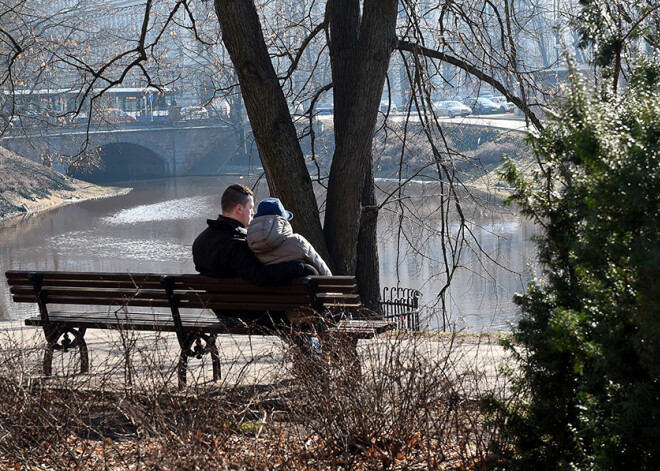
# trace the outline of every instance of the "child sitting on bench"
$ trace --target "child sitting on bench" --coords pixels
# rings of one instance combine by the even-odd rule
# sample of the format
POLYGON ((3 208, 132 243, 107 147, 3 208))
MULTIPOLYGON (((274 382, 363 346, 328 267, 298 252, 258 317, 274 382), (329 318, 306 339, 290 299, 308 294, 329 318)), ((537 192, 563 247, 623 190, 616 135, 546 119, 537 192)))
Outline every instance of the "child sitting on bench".
POLYGON ((260 202, 258 209, 247 229, 247 237, 249 246, 261 262, 265 264, 271 264, 288 261, 299 260, 314 266, 320 274, 328 276, 333 275, 327 265, 311 244, 303 236, 294 233, 289 221, 293 218, 293 214, 285 209, 278 198, 267 198, 260 202))

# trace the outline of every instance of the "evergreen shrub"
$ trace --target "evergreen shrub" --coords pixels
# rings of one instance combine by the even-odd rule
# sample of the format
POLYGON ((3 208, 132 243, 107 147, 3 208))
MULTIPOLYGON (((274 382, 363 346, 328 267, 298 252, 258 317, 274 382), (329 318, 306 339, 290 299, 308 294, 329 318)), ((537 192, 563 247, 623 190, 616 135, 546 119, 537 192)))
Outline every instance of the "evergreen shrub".
POLYGON ((537 241, 543 273, 531 283, 527 292, 514 300, 521 308, 521 318, 508 345, 518 363, 511 369, 513 397, 506 400, 489 398, 484 403, 493 420, 500 425, 500 438, 493 444, 495 469, 657 469, 660 451, 660 65, 648 61, 637 66, 624 93, 617 97, 602 91, 589 91, 575 74, 558 111, 541 134, 529 138, 538 161, 538 170, 531 176, 523 176, 511 162, 503 175, 515 191, 509 199, 543 228, 537 241))

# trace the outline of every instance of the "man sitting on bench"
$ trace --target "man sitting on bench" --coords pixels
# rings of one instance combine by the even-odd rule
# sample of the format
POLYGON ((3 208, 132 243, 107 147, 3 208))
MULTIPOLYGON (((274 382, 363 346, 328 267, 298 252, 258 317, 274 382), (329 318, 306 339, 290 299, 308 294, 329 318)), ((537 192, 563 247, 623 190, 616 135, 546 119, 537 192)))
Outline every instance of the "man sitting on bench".
MULTIPOLYGON (((261 263, 248 245, 246 229, 254 214, 254 200, 253 193, 247 186, 232 183, 224 192, 221 199, 222 214, 215 220, 207 220, 208 227, 196 238, 192 246, 193 260, 197 271, 206 276, 223 278, 240 277, 256 285, 278 285, 286 283, 294 278, 318 274, 315 268, 300 261, 291 261, 268 265, 261 263)), ((263 312, 248 313, 241 311, 240 320, 247 323, 255 322, 264 327, 272 327, 272 321, 282 321, 283 313, 270 312, 267 317, 263 312)), ((230 325, 238 321, 238 316, 226 311, 215 311, 219 318, 230 325)))

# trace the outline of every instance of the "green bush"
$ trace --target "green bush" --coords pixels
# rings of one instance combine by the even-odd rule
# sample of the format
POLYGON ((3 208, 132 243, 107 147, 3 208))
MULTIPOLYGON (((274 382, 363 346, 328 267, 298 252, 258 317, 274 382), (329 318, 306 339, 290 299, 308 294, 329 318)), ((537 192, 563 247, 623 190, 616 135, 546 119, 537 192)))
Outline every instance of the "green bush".
POLYGON ((539 136, 529 138, 539 162, 539 170, 528 180, 510 163, 504 176, 515 191, 510 199, 543 228, 537 242, 544 275, 530 284, 528 292, 515 298, 523 313, 509 346, 518 361, 513 392, 520 394, 517 401, 490 401, 487 405, 501 423, 501 436, 495 446, 500 467, 518 469, 656 469, 660 454, 660 65, 648 62, 638 66, 630 80, 628 91, 620 97, 590 92, 574 76, 560 110, 539 136))

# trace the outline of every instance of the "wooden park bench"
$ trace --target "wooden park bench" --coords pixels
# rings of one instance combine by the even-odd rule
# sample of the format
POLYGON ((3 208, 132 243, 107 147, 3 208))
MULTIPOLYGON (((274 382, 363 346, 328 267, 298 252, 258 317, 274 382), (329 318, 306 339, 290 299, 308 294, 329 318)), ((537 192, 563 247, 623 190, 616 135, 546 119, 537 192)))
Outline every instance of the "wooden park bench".
POLYGON ((84 336, 87 329, 107 329, 175 332, 181 349, 177 368, 180 387, 185 386, 188 358, 211 354, 214 381, 220 378, 220 361, 216 339, 219 334, 241 334, 282 335, 297 334, 325 336, 343 335, 356 345, 358 339, 370 338, 388 329, 389 324, 380 318, 364 318, 354 276, 313 276, 297 279, 285 285, 270 287, 256 286, 237 278, 221 279, 192 274, 178 275, 41 271, 11 271, 5 272, 14 302, 37 303, 41 315, 25 319, 26 326, 42 326, 47 343, 43 361, 43 375, 51 376, 54 350, 66 351, 77 348, 80 354, 80 373, 86 373, 89 368, 88 351, 84 336), (286 313, 286 317, 294 321, 264 327, 262 322, 247 323, 240 321, 240 314, 247 311, 269 313, 286 313), (231 311, 232 315, 223 320, 211 310, 231 311), (343 313, 352 313, 352 319, 343 313))

